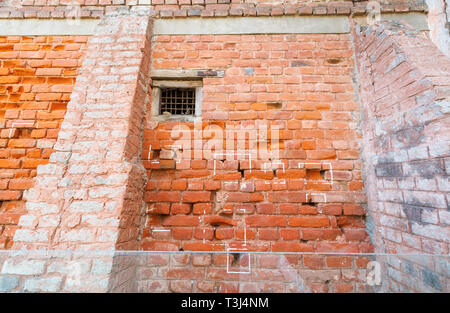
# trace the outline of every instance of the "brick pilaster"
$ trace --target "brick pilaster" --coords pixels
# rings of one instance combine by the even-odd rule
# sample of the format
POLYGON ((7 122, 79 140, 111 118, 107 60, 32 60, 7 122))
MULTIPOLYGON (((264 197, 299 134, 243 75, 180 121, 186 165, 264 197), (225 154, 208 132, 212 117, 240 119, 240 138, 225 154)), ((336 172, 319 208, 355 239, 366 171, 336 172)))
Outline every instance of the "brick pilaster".
MULTIPOLYGON (((450 97, 449 88, 450 60, 437 49, 426 35, 397 22, 386 22, 363 29, 355 29, 355 41, 364 118, 363 124, 365 180, 369 206, 368 226, 378 252, 410 254, 449 254, 450 223, 448 209, 450 139, 447 128, 449 116, 448 106, 450 97)), ((441 278, 445 276, 436 258, 426 257, 412 266, 407 260, 402 265, 398 262, 385 262, 390 280, 390 290, 442 291, 445 285, 441 278), (410 275, 413 268, 419 275, 410 275)))
MULTIPOLYGON (((21 228, 15 233, 13 249, 86 250, 98 250, 135 249, 142 206, 143 188, 146 182, 146 171, 140 163, 143 121, 146 106, 148 78, 150 63, 150 42, 151 22, 147 14, 116 14, 103 18, 95 34, 89 40, 83 64, 76 82, 58 138, 48 165, 39 166, 34 188, 26 192, 27 214, 22 216, 19 222, 21 228)), ((84 269, 79 274, 92 284, 73 284, 70 279, 60 278, 67 273, 68 256, 62 256, 63 270, 40 275, 43 280, 48 275, 65 283, 61 290, 76 290, 80 288, 95 291, 116 290, 135 280, 127 278, 134 273, 133 265, 111 254, 102 259, 101 272, 95 265, 95 257, 78 258, 75 263, 84 269)), ((10 261, 9 267, 19 268, 22 261, 18 258, 10 261)))

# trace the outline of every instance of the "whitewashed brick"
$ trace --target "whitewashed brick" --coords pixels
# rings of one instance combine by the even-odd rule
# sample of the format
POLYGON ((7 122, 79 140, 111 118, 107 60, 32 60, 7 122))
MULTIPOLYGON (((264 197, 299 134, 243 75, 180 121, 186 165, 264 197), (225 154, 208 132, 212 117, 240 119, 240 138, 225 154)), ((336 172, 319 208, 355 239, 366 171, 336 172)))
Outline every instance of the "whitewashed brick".
POLYGON ((43 273, 45 265, 45 260, 29 260, 19 261, 11 259, 4 262, 2 269, 2 274, 28 275, 38 275, 43 273))
POLYGON ((47 230, 41 229, 34 230, 22 229, 17 229, 14 235, 14 241, 19 242, 19 241, 24 242, 48 242, 49 238, 49 233, 47 230))
POLYGON ((103 203, 94 201, 75 201, 71 203, 70 207, 70 211, 73 212, 94 212, 101 211, 103 208, 103 203))
POLYGON ((35 292, 56 292, 60 290, 62 279, 61 277, 53 277, 49 278, 29 278, 25 280, 24 287, 24 291, 35 292))

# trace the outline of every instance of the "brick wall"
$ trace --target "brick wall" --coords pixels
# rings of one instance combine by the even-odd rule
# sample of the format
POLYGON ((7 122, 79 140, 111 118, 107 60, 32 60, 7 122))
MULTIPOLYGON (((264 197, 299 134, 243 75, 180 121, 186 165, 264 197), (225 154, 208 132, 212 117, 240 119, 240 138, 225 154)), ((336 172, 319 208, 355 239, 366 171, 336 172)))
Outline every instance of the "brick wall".
MULTIPOLYGON (((413 253, 448 254, 450 233, 449 204, 449 129, 449 85, 450 61, 431 42, 426 36, 398 23, 386 23, 379 26, 356 30, 356 45, 362 103, 364 107, 364 121, 363 125, 364 141, 365 180, 369 206, 368 228, 373 239, 377 252, 396 253, 413 253)), ((445 277, 449 274, 440 273, 440 264, 421 262, 386 262, 391 279, 390 287, 393 291, 430 288, 434 290, 442 290, 446 288, 445 277), (413 277, 421 280, 422 285, 414 286, 413 277)))
POLYGON ((12 247, 12 239, 18 220, 25 211, 22 193, 33 185, 33 179, 36 175, 36 169, 38 165, 47 163, 52 152, 66 109, 81 61, 87 37, 75 36, 51 37, 47 36, 29 37, 9 37, 0 37, 0 249, 12 247))
MULTIPOLYGON (((171 17, 180 14, 192 16, 308 14, 350 14, 355 8, 342 10, 319 6, 307 11, 270 8, 233 12, 231 7, 206 8, 206 2, 198 1, 205 7, 135 10, 105 17, 90 39, 74 92, 70 94, 86 38, 48 37, 41 43, 15 43, 11 54, 39 56, 49 72, 42 77, 35 72, 31 77, 43 83, 30 86, 32 103, 48 103, 43 112, 36 112, 32 127, 43 124, 38 117, 51 117, 56 128, 44 128, 46 137, 61 128, 52 138, 31 137, 34 129, 14 127, 12 122, 25 120, 26 109, 16 104, 5 111, 8 137, 0 139, 8 146, 6 162, 25 164, 29 156, 28 147, 11 147, 18 143, 37 143, 31 149, 40 153, 39 159, 46 160, 54 149, 49 163, 36 170, 27 167, 28 178, 36 176, 35 185, 25 193, 27 214, 20 216, 21 229, 14 233, 14 248, 86 249, 105 250, 224 250, 231 247, 243 250, 271 251, 363 253, 373 251, 365 227, 379 252, 448 254, 448 111, 448 62, 424 36, 396 25, 354 32, 364 117, 361 122, 351 35, 282 35, 154 36, 150 44, 149 16, 171 17), (233 154, 230 159, 201 156, 177 162, 169 152, 176 141, 172 136, 173 126, 193 128, 193 123, 156 122, 143 114, 149 109, 150 61, 154 69, 205 69, 224 70, 224 77, 203 78, 202 138, 189 141, 193 147, 208 140, 207 128, 213 126, 223 131, 261 126, 266 121, 269 147, 280 152, 268 171, 264 165, 269 159, 243 157, 233 154), (55 67, 63 73, 72 67, 72 75, 55 77, 55 67), (32 52, 15 50, 42 44, 32 52), (364 175, 360 153, 361 141, 364 147, 364 175), (71 84, 51 83, 66 78, 71 78, 71 84), (366 195, 369 200, 369 215, 366 220, 366 195), (64 64, 63 55, 75 58, 64 64), (275 128, 279 135, 277 141, 272 137, 275 128)), ((107 255, 104 265, 91 257, 74 260, 75 266, 82 266, 85 285, 75 286, 66 277, 65 260, 51 259, 33 275, 26 268, 27 260, 12 259, 3 274, 21 274, 26 286, 37 286, 33 291, 46 290, 46 282, 55 281, 66 290, 124 291, 133 289, 139 269, 152 274, 153 263, 138 264, 132 256, 122 263, 107 255)), ((255 271, 256 279, 248 284, 227 283, 222 262, 207 257, 189 261, 170 260, 170 266, 187 265, 182 270, 166 268, 152 279, 140 281, 143 289, 161 286, 172 291, 214 290, 216 280, 224 289, 249 288, 290 291, 289 280, 274 284, 279 277, 270 270, 255 271), (209 281, 200 288, 183 278, 198 272, 209 281)), ((351 277, 367 264, 342 256, 298 258, 296 265, 308 271, 306 277, 318 277, 310 289, 321 291, 359 291, 365 288, 351 277), (327 285, 334 272, 344 279, 327 285), (346 276, 338 268, 348 268, 346 276)), ((447 290, 445 264, 427 258, 406 262, 393 258, 382 262, 389 277, 389 290, 447 290)), ((8 200, 6 214, 0 215, 9 225, 2 225, 5 248, 12 247, 11 235, 24 207, 8 200)), ((64 17, 66 10, 51 7, 38 15, 36 7, 25 6, 18 11, 0 9, 3 15, 22 17, 64 17)), ((118 9, 100 5, 86 10, 84 16, 102 16, 105 11, 118 9)), ((3 169, 0 173, 24 180, 23 169, 3 169)), ((390 10, 404 12, 414 8, 403 3, 390 10)), ((15 74, 9 68, 4 76, 14 85, 15 74)), ((5 189, 0 194, 13 195, 22 189, 5 189)), ((27 60, 25 73, 33 71, 27 60)), ((10 176, 6 188, 14 187, 10 176)), ((253 144, 250 139, 245 144, 246 149, 253 144)))
POLYGON ((149 178, 144 197, 147 204, 147 214, 143 231, 141 248, 147 250, 224 250, 227 246, 242 247, 251 241, 251 249, 267 251, 303 251, 368 252, 371 248, 365 231, 364 216, 364 197, 359 152, 359 106, 356 101, 353 83, 354 69, 350 37, 346 35, 204 35, 198 36, 153 36, 152 63, 154 69, 189 69, 208 68, 225 71, 224 78, 203 78, 202 126, 179 122, 159 122, 149 119, 144 133, 143 158, 149 178), (250 167, 249 155, 242 155, 263 142, 248 138, 242 150, 234 140, 230 155, 215 158, 200 149, 212 136, 206 130, 212 125, 221 131, 252 129, 279 129, 279 141, 275 142, 268 136, 269 150, 279 150, 279 159, 270 159, 255 153, 250 167), (183 157, 177 163, 169 152, 179 137, 176 128, 204 128, 199 140, 192 131, 190 147, 183 146, 183 157), (199 149, 200 157, 190 150, 199 149), (265 162, 271 169, 266 171, 265 162))
MULTIPOLYGON (((366 6, 370 1, 339 0, 335 1, 323 0, 78 0, 73 2, 62 0, 53 0, 47 3, 29 0, 9 0, 10 5, 0 7, 0 18, 63 18, 86 17, 97 18, 113 12, 122 12, 132 8, 149 8, 151 17, 172 18, 191 16, 198 17, 251 16, 309 15, 336 15, 365 14, 371 10, 371 6, 366 6)), ((379 1, 381 11, 386 13, 397 12, 422 12, 428 10, 423 0, 395 0, 391 1, 379 1)))

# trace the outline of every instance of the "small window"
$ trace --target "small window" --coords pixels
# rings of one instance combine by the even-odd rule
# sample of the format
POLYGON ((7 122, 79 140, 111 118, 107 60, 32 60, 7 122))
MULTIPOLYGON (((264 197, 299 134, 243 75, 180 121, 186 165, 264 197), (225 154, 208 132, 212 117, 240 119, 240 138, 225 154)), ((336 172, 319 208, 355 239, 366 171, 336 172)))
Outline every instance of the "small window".
POLYGON ((153 80, 152 89, 152 106, 151 110, 152 118, 160 121, 169 120, 173 120, 192 121, 201 116, 202 86, 202 80, 153 80))
POLYGON ((160 115, 195 115, 195 88, 161 88, 160 105, 160 115))

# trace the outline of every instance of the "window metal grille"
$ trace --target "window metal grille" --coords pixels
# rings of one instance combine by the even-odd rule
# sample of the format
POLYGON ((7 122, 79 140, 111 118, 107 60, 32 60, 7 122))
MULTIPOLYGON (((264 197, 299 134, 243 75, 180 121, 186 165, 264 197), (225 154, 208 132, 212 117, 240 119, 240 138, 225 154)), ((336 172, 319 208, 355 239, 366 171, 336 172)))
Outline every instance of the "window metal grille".
POLYGON ((160 105, 160 114, 181 115, 195 115, 195 88, 161 88, 160 105))

